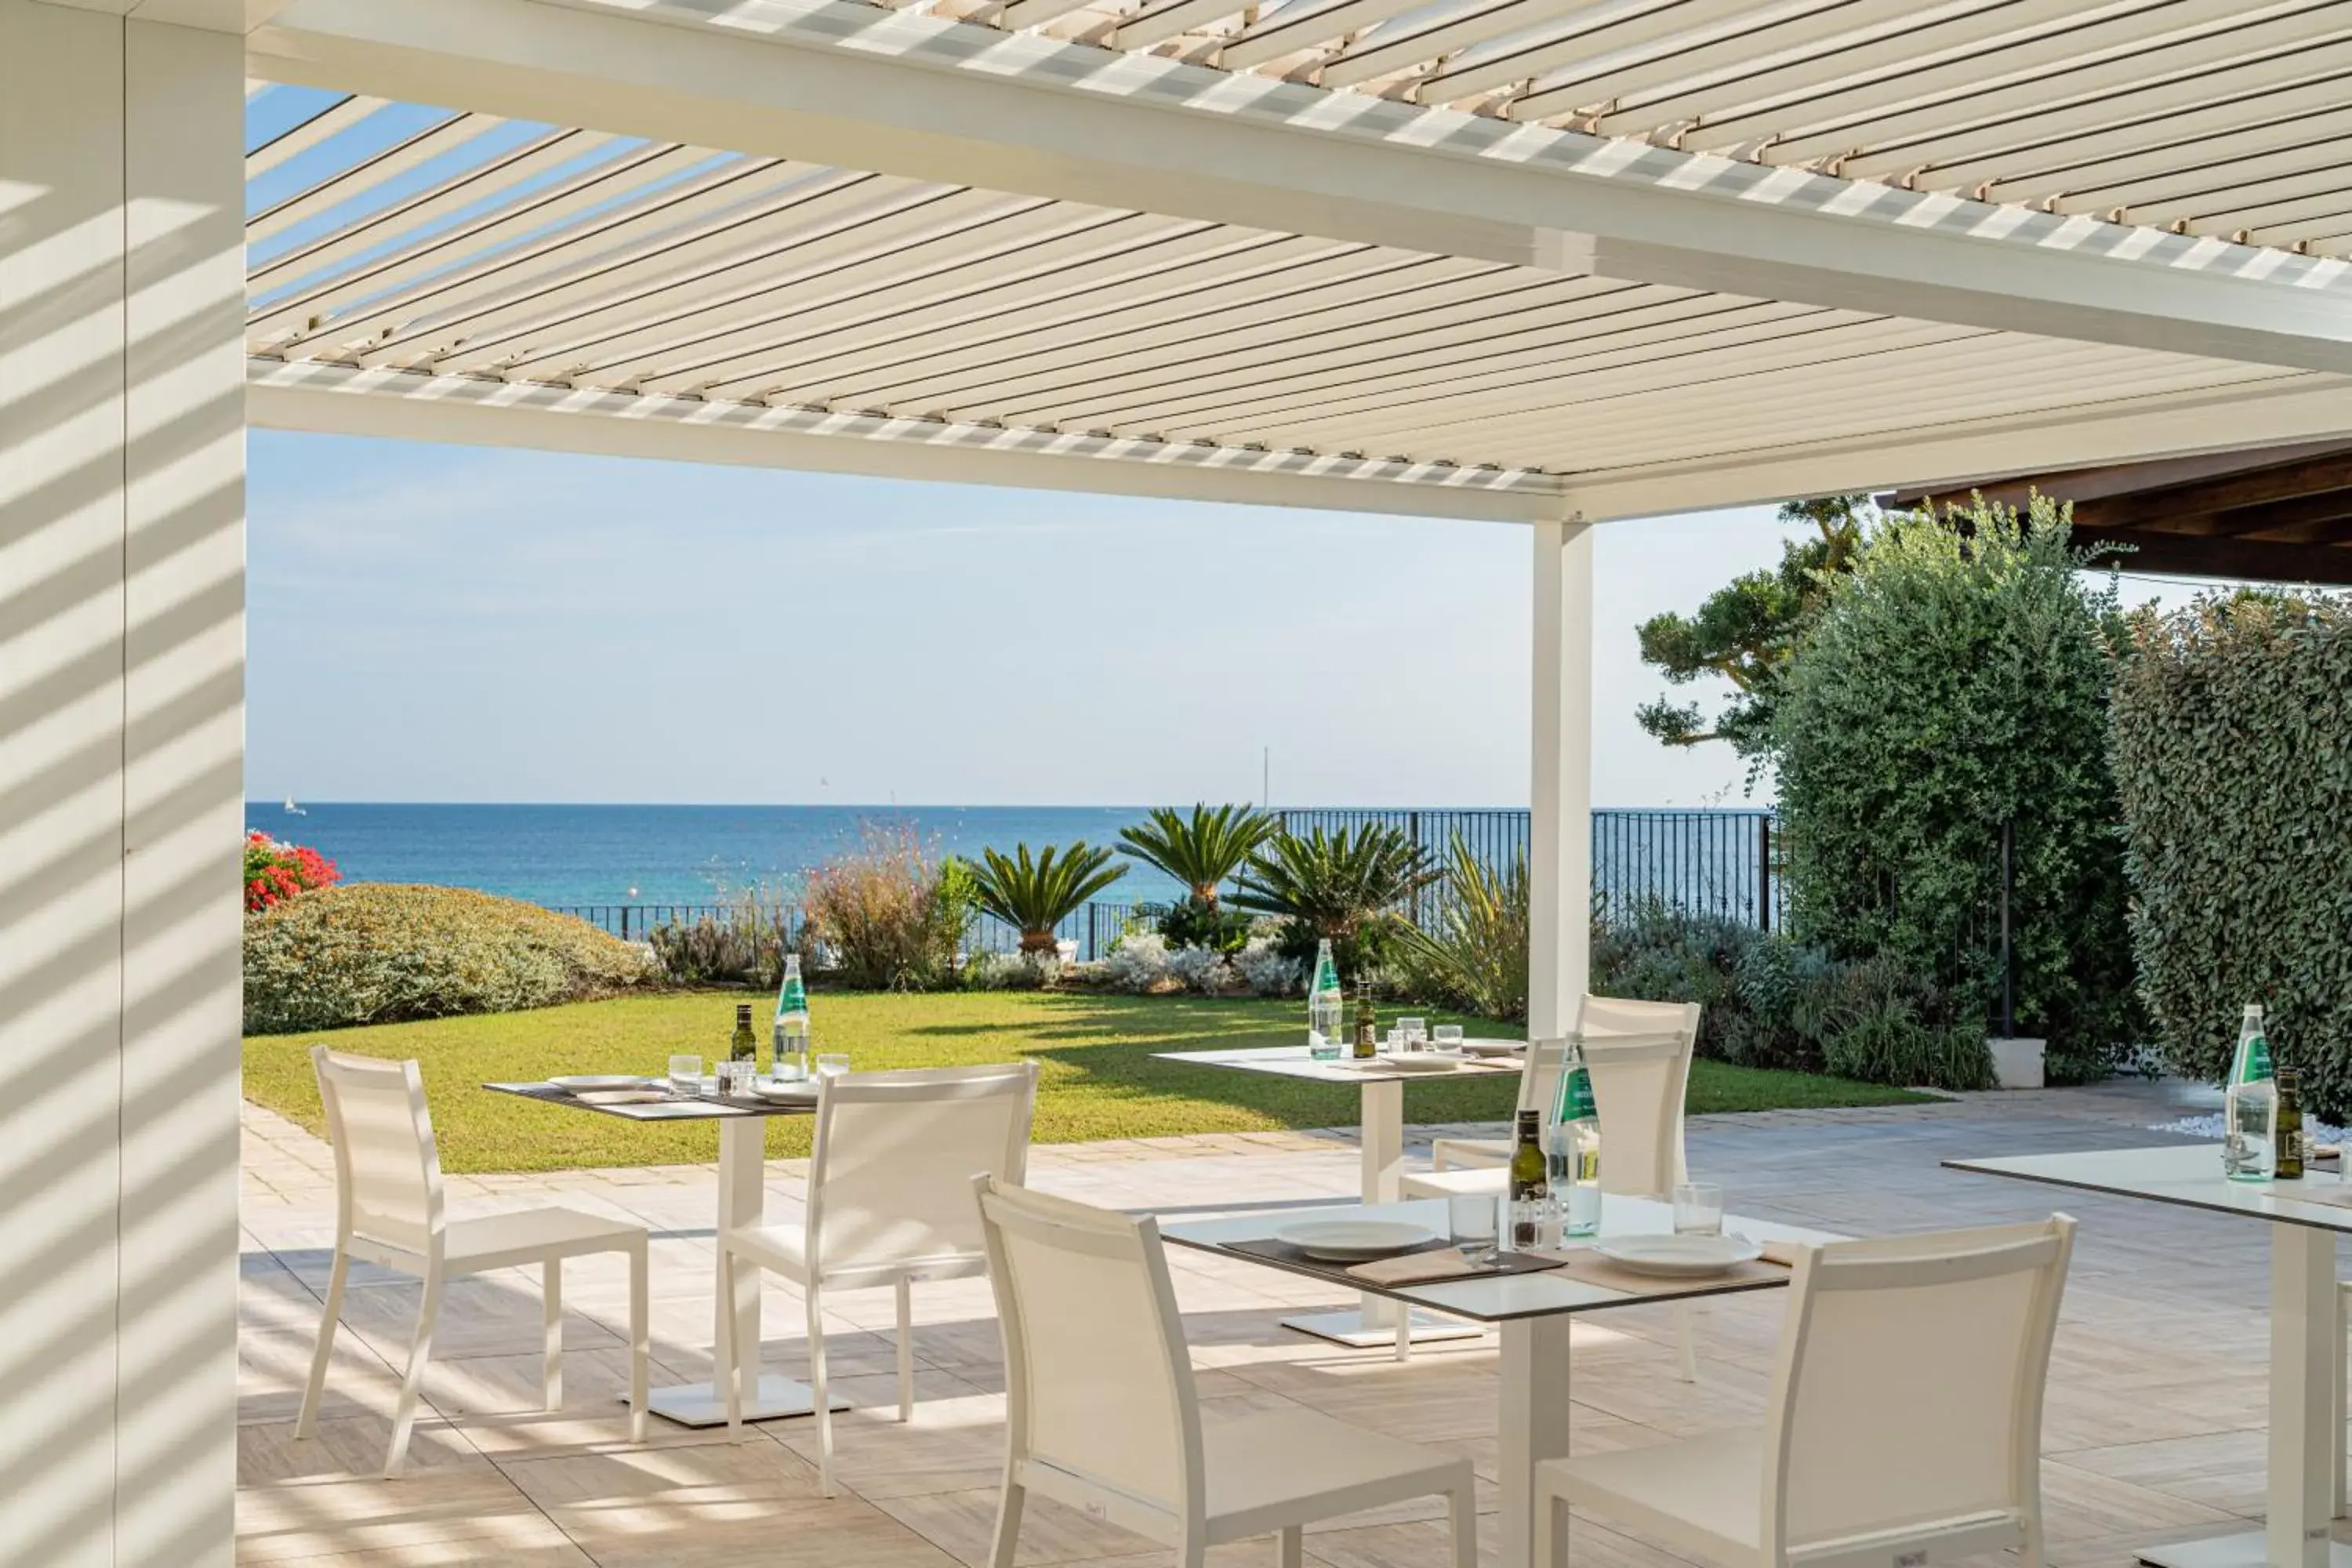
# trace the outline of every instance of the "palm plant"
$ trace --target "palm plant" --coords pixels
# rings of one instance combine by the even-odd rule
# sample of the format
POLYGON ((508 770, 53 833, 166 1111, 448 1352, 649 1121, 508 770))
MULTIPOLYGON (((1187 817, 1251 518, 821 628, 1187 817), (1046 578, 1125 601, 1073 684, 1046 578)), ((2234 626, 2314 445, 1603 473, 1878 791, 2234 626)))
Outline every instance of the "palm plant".
POLYGON ((1424 922, 1400 930, 1403 963, 1415 994, 1486 1018, 1524 1019, 1528 1005, 1530 942, 1530 889, 1528 861, 1517 856, 1499 869, 1481 860, 1457 834, 1451 842, 1446 858, 1444 895, 1424 922))
POLYGON ((1009 858, 990 847, 982 849, 982 861, 971 867, 971 897, 979 908, 1021 931, 1020 951, 1024 953, 1051 953, 1056 950, 1055 927, 1096 895, 1125 875, 1128 868, 1111 865, 1112 851, 1076 840, 1060 848, 1048 845, 1034 859, 1026 843, 1016 846, 1016 858, 1009 858))
POLYGON ((1156 868, 1188 889, 1192 898, 1213 911, 1218 904, 1220 886, 1244 867, 1252 854, 1279 829, 1279 821, 1271 814, 1229 804, 1212 810, 1202 803, 1193 806, 1188 818, 1173 807, 1153 808, 1147 823, 1120 829, 1120 852, 1156 868))
POLYGON ((1319 826, 1307 836, 1278 832, 1250 856, 1233 900, 1239 909, 1289 918, 1289 945, 1309 953, 1318 940, 1330 940, 1342 969, 1360 969, 1384 946, 1391 928, 1401 923, 1395 909, 1439 878, 1424 849, 1400 829, 1380 823, 1328 835, 1319 826))

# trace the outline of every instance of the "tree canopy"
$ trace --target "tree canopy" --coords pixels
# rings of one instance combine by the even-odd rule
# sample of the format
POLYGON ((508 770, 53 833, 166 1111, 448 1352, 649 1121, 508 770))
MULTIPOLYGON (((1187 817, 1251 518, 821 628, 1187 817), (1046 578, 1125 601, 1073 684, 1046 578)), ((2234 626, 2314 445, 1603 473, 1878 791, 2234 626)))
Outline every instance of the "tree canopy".
POLYGON ((1697 702, 1679 704, 1660 698, 1637 710, 1643 729, 1670 746, 1724 741, 1748 763, 1751 784, 1773 753, 1773 717, 1783 691, 1789 659, 1827 602, 1831 583, 1849 571, 1877 513, 1864 495, 1843 495, 1786 503, 1779 511, 1782 524, 1811 524, 1814 536, 1785 542, 1779 567, 1743 574, 1712 593, 1690 616, 1666 612, 1638 627, 1641 657, 1678 687, 1714 677, 1728 681, 1733 694, 1709 726, 1697 702))

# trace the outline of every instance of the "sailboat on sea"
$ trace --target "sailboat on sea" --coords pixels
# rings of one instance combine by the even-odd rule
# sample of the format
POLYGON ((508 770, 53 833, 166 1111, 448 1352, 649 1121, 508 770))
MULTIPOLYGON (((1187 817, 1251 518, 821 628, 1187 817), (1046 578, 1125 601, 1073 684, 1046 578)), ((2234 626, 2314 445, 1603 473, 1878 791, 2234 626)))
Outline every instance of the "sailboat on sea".
POLYGON ((307 816, 307 811, 298 804, 290 795, 284 799, 283 809, 286 814, 295 816, 307 816))

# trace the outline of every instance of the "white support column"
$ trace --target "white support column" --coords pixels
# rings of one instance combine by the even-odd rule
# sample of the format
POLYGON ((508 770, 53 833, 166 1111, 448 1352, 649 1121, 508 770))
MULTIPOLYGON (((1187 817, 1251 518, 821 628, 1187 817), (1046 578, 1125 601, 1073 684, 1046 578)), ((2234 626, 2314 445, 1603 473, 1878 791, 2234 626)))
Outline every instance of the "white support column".
POLYGON ((1591 528, 1580 521, 1538 523, 1533 530, 1533 710, 1531 774, 1529 1037, 1557 1038, 1571 1026, 1579 999, 1588 988, 1591 885, 1591 751, 1592 584, 1593 547, 1591 528))
POLYGON ((0 1555, 52 1568, 159 1563, 226 1568, 233 1555, 243 717, 243 56, 238 37, 16 0, 0 0, 0 1071, 12 1087, 0 1117, 0 1555))

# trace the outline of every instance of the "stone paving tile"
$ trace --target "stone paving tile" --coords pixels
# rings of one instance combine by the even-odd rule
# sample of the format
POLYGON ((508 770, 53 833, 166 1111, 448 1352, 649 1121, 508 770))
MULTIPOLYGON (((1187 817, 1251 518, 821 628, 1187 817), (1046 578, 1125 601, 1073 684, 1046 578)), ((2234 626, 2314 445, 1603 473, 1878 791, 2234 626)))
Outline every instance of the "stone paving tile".
MULTIPOLYGON (((911 1425, 897 1422, 890 1292, 832 1292, 824 1302, 829 1363, 856 1408, 835 1418, 838 1499, 815 1494, 814 1431, 804 1420, 753 1426, 742 1443, 661 1423, 646 1447, 625 1441, 625 1275, 614 1260, 581 1260, 566 1268, 566 1402, 557 1413, 539 1408, 537 1275, 514 1269, 451 1287, 405 1479, 376 1479, 415 1294, 398 1276, 356 1268, 317 1438, 290 1437, 331 1254, 332 1155, 286 1118, 247 1108, 238 1560, 325 1568, 494 1562, 514 1568, 753 1563, 799 1568, 948 1568, 983 1561, 995 1509, 1003 1407, 1001 1340, 984 1280, 928 1285, 915 1290, 918 1401, 911 1425)), ((2088 1089, 1953 1098, 1929 1105, 1694 1117, 1693 1167, 1727 1184, 1736 1211, 1862 1235, 2023 1219, 2062 1205, 2083 1220, 2045 1418, 2052 1568, 2121 1568, 2141 1546, 2239 1528, 2261 1511, 2263 1441, 2267 1276, 2263 1229, 2214 1216, 1953 1173, 1940 1163, 1955 1156, 2171 1142, 2148 1128, 2199 1108, 2194 1089, 2130 1081, 2088 1089)), ((1281 1315, 1345 1301, 1346 1293, 1245 1263, 1174 1248, 1169 1259, 1210 1415, 1297 1403, 1471 1457, 1493 1508, 1496 1351, 1491 1337, 1423 1349, 1405 1365, 1283 1331, 1281 1315)), ((1644 1309, 1581 1319, 1573 1331, 1572 1427, 1580 1451, 1636 1447, 1755 1420, 1767 1395, 1780 1321, 1779 1302, 1761 1295, 1703 1304, 1699 1384, 1675 1379, 1671 1314, 1644 1309)), ((1181 1214, 1349 1197, 1359 1178, 1355 1138, 1345 1129, 1045 1146, 1032 1152, 1034 1184, 1088 1202, 1181 1214)), ((449 1179, 457 1213, 556 1200, 631 1215, 652 1227, 656 1383, 707 1377, 711 1331, 713 1173, 704 1166, 449 1179)), ((1320 1568, 1447 1568, 1446 1533, 1431 1506, 1412 1505, 1337 1521, 1310 1532, 1307 1553, 1320 1568)), ((1063 1568, 1159 1568, 1168 1552, 1074 1511, 1033 1504, 1021 1562, 1063 1568)), ((800 1378, 807 1372, 800 1296, 773 1279, 762 1289, 764 1369, 800 1378)), ((1580 1568, 1680 1568, 1638 1533, 1579 1517, 1570 1549, 1580 1568)), ((772 1217, 783 1224, 801 1212, 806 1162, 775 1161, 767 1171, 772 1217)), ((1493 1122, 1412 1129, 1408 1158, 1439 1136, 1500 1136, 1493 1122)), ((1270 1560, 1270 1542, 1244 1542, 1210 1553, 1215 1568, 1270 1560)), ((1497 1531, 1483 1518, 1481 1557, 1494 1563, 1497 1531)))

